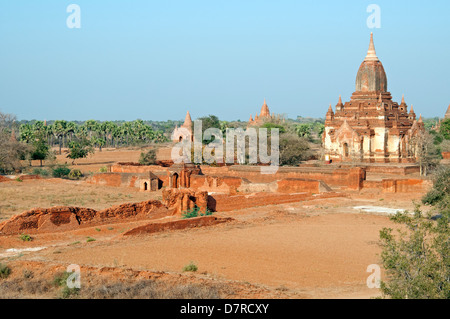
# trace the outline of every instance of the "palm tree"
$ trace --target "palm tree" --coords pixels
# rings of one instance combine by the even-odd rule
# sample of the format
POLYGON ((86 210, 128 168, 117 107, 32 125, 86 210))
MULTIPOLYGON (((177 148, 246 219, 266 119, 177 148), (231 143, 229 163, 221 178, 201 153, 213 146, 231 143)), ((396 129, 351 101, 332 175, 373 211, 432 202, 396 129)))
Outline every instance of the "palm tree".
POLYGON ((62 152, 62 148, 63 138, 66 134, 67 124, 67 122, 63 120, 58 120, 53 123, 52 130, 53 134, 58 138, 59 144, 59 153, 61 156, 62 152))
POLYGON ((72 140, 73 141, 74 136, 77 130, 78 125, 74 122, 68 122, 67 125, 66 130, 66 134, 69 134, 70 138, 69 139, 69 144, 72 140))
POLYGON ((20 130, 20 140, 25 141, 23 142, 29 143, 33 141, 34 137, 34 133, 32 125, 28 124, 22 124, 20 127, 19 132, 20 130))

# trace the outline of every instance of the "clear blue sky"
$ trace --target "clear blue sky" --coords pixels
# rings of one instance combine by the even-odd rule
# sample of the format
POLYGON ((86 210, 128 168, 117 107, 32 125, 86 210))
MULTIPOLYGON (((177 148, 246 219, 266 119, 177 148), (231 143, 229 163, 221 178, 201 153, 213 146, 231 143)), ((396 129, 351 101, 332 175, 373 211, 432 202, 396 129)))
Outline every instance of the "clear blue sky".
POLYGON ((345 101, 349 100, 354 87, 357 70, 367 51, 371 30, 374 34, 377 53, 387 72, 389 90, 397 102, 405 94, 406 102, 426 117, 443 116, 450 102, 450 1, 354 1, 344 0, 340 1, 188 0, 134 0, 129 1, 103 0, 0 0, 0 111, 16 114, 19 119, 114 120, 152 120, 183 119, 188 109, 195 118, 213 113, 223 120, 247 119, 259 111, 265 97, 272 112, 285 114, 289 117, 303 116, 324 117, 330 103, 334 106, 340 93, 345 101), (66 7, 73 2, 81 7, 81 29, 68 29, 66 7), (372 2, 381 6, 381 29, 368 29, 366 22, 370 14, 365 10, 372 2))

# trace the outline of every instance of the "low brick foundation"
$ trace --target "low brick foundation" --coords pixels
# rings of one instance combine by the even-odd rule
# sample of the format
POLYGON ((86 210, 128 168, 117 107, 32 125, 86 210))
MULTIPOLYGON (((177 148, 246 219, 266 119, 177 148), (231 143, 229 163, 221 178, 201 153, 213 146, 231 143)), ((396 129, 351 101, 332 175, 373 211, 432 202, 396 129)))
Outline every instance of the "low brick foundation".
POLYGON ((432 186, 432 182, 427 180, 419 179, 384 179, 380 181, 364 181, 364 189, 380 189, 384 192, 389 193, 426 193, 432 186))

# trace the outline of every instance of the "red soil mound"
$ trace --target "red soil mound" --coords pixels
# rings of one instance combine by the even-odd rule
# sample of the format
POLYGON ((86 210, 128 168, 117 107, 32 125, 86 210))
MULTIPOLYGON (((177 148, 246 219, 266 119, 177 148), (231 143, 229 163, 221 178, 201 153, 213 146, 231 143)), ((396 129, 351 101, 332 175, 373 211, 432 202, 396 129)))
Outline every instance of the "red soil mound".
POLYGON ((206 217, 201 217, 189 219, 185 219, 174 221, 162 223, 153 223, 143 226, 132 229, 127 232, 123 234, 124 236, 135 235, 149 234, 159 232, 170 230, 179 230, 183 229, 200 227, 211 226, 232 221, 235 219, 231 218, 219 218, 212 216, 204 216, 206 217))
POLYGON ((69 207, 55 207, 46 209, 38 208, 28 211, 13 217, 10 220, 0 223, 0 235, 14 235, 24 233, 34 233, 53 232, 74 230, 78 228, 104 224, 119 222, 125 219, 145 219, 151 217, 162 217, 168 214, 167 208, 160 201, 147 201, 140 203, 118 205, 104 210, 98 211, 89 208, 69 207))
POLYGON ((26 180, 31 180, 42 179, 41 176, 37 175, 22 175, 18 178, 23 181, 26 180))
POLYGON ((9 182, 13 180, 11 179, 0 175, 0 182, 9 182))

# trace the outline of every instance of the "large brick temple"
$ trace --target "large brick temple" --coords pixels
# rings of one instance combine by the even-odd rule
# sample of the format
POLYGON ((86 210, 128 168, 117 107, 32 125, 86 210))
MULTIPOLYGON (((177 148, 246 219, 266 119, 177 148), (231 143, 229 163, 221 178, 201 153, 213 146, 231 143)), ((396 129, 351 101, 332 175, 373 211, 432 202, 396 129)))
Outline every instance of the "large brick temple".
POLYGON ((334 112, 331 104, 326 115, 325 128, 323 136, 323 143, 326 153, 332 160, 343 161, 386 162, 415 162, 415 157, 413 144, 415 138, 424 132, 423 122, 421 117, 417 120, 412 105, 409 112, 403 96, 400 104, 392 100, 391 94, 388 90, 386 74, 382 64, 376 54, 373 38, 373 34, 371 34, 369 49, 367 54, 358 71, 356 79, 356 89, 349 102, 343 103, 340 96, 334 112))

